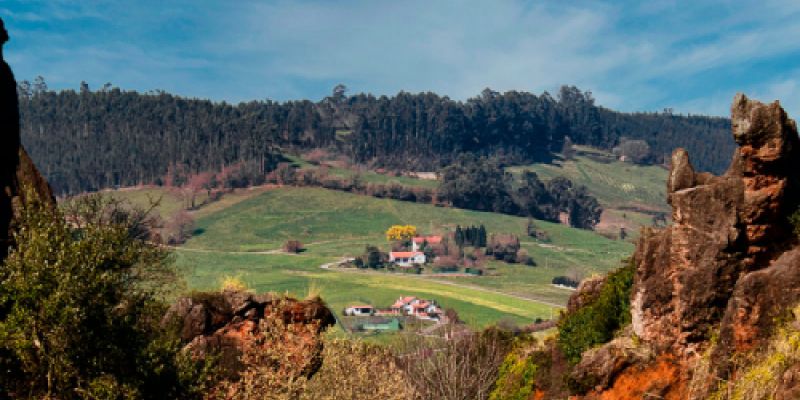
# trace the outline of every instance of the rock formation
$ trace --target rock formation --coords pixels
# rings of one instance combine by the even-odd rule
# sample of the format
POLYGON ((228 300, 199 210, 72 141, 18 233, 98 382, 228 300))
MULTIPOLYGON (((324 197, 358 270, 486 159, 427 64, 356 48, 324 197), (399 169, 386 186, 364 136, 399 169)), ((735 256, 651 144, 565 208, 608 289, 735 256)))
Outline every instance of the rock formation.
MULTIPOLYGON (((721 176, 695 172, 686 151, 679 149, 674 152, 667 187, 668 201, 672 208, 672 225, 660 230, 644 229, 633 257, 636 273, 632 290, 630 330, 611 342, 585 353, 571 373, 572 379, 595 384, 583 398, 640 398, 645 393, 670 399, 705 398, 713 386, 736 375, 735 367, 730 364, 731 355, 757 348, 771 335, 776 319, 800 301, 800 247, 787 217, 800 206, 800 141, 795 123, 777 103, 763 104, 739 94, 735 97, 732 109, 732 131, 738 146, 728 171, 721 176), (705 381, 690 388, 689 383, 701 358, 712 352, 705 381)), ((582 285, 570 301, 570 312, 598 292, 602 281, 582 285)), ((800 389, 798 369, 794 367, 787 371, 780 393, 797 393, 800 389)))
POLYGON ((241 363, 240 357, 248 348, 268 348, 287 344, 270 342, 265 330, 278 324, 281 332, 289 330, 302 336, 303 349, 289 349, 296 363, 303 365, 302 371, 306 374, 313 374, 320 367, 321 333, 330 326, 335 324, 334 316, 319 298, 302 301, 275 295, 257 295, 247 292, 225 290, 221 293, 202 293, 179 299, 164 317, 164 324, 178 323, 182 339, 186 345, 186 349, 198 357, 208 354, 217 354, 224 369, 229 376, 234 376, 247 366, 241 363))
POLYGON ((2 21, 0 19, 0 262, 4 260, 12 243, 15 216, 27 193, 33 194, 50 203, 55 204, 50 187, 37 170, 20 143, 20 134, 17 87, 12 71, 3 58, 2 45, 10 39, 2 21))

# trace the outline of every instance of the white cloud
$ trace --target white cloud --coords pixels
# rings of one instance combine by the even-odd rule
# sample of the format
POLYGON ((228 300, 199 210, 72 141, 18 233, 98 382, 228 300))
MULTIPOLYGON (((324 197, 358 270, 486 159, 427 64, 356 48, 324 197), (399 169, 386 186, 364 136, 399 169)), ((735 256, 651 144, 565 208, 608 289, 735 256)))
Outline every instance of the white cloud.
POLYGON ((758 2, 720 1, 691 3, 662 0, 647 2, 607 3, 595 2, 569 3, 528 2, 520 0, 478 1, 337 1, 207 2, 177 1, 167 3, 145 0, 134 5, 109 2, 39 2, 40 12, 0 7, 3 16, 28 15, 27 28, 19 30, 10 58, 28 79, 40 73, 60 85, 75 87, 82 79, 98 85, 107 81, 142 90, 160 88, 191 96, 205 96, 236 101, 257 98, 320 98, 336 83, 343 82, 355 90, 389 95, 399 91, 435 91, 461 100, 477 94, 485 87, 501 90, 555 91, 562 84, 572 84, 593 91, 600 104, 626 110, 656 110, 674 106, 677 111, 726 115, 730 99, 736 90, 795 97, 797 74, 784 72, 778 76, 759 76, 759 64, 800 54, 800 8, 799 2, 780 0, 758 2), (43 18, 53 29, 39 29, 36 18, 43 18), (88 17, 92 30, 75 23, 88 17))

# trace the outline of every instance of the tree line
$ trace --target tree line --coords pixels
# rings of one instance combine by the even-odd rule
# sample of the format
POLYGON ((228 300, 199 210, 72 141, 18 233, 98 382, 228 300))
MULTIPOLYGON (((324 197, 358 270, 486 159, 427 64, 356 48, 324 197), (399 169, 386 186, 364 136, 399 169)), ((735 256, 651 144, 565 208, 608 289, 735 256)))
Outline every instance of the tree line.
POLYGON ((256 183, 279 163, 279 152, 293 153, 325 148, 355 163, 404 171, 436 170, 453 162, 462 154, 497 157, 507 163, 548 162, 563 149, 567 136, 572 142, 611 150, 624 139, 645 140, 652 152, 649 162, 662 162, 675 147, 687 147, 698 168, 719 172, 724 169, 734 146, 729 131, 730 121, 722 118, 674 115, 670 113, 620 113, 595 105, 591 93, 564 86, 556 96, 515 91, 501 93, 487 89, 464 102, 430 92, 414 94, 403 92, 391 97, 366 94, 347 95, 344 86, 337 86, 331 95, 317 102, 306 100, 281 102, 262 100, 232 104, 180 97, 160 91, 144 93, 123 90, 108 84, 96 91, 83 84, 79 90, 50 91, 42 78, 31 84, 23 80, 18 86, 23 141, 58 194, 70 194, 117 186, 158 183, 207 171, 222 172, 233 168, 244 183, 256 183))
POLYGON ((441 182, 437 192, 438 199, 459 208, 516 215, 557 222, 567 222, 572 226, 586 229, 590 229, 599 222, 602 208, 596 198, 590 195, 585 187, 573 185, 571 181, 562 177, 557 177, 545 183, 540 180, 535 172, 525 171, 519 179, 515 179, 513 175, 504 171, 502 163, 497 158, 478 157, 468 154, 461 156, 451 165, 442 170, 440 176, 441 182))

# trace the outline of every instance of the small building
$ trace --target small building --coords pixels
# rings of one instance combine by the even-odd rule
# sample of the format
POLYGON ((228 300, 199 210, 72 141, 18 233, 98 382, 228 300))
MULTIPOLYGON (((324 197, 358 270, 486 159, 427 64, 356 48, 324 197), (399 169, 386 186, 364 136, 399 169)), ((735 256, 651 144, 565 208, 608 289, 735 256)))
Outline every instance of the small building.
POLYGON ((408 315, 416 317, 420 319, 429 319, 434 320, 439 319, 442 314, 441 308, 432 300, 423 300, 412 296, 398 298, 392 306, 391 309, 395 312, 402 315, 408 315))
POLYGON ((375 308, 370 305, 355 305, 346 308, 344 314, 347 316, 370 316, 375 314, 375 308))
POLYGON ((420 265, 426 263, 426 257, 424 253, 417 251, 413 251, 409 252, 389 252, 389 261, 401 266, 420 265))
POLYGON ((429 245, 436 245, 441 244, 442 240, 442 236, 434 235, 429 236, 420 236, 412 238, 412 251, 416 252, 421 250, 422 246, 426 243, 429 245))

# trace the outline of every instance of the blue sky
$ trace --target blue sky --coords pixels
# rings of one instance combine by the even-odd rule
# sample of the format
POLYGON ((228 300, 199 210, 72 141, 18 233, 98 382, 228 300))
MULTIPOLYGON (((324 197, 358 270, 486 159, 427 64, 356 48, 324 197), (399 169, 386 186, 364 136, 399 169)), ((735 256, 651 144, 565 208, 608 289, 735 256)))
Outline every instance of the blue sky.
POLYGON ((731 99, 738 90, 765 101, 780 100, 792 115, 800 115, 800 2, 783 0, 741 1, 566 1, 470 0, 258 1, 147 0, 123 1, 0 0, 0 13, 12 37, 4 53, 19 80, 44 76, 51 88, 76 88, 83 79, 96 89, 108 82, 125 89, 146 90, 161 89, 181 95, 233 102, 255 99, 321 99, 338 83, 344 83, 352 93, 394 94, 398 91, 433 91, 461 100, 475 95, 488 86, 496 90, 556 91, 561 84, 572 84, 593 92, 599 104, 626 111, 652 111, 670 107, 681 113, 727 115, 731 99))

